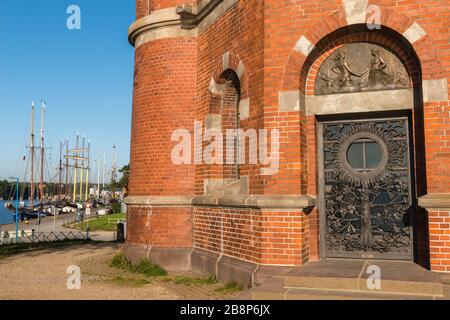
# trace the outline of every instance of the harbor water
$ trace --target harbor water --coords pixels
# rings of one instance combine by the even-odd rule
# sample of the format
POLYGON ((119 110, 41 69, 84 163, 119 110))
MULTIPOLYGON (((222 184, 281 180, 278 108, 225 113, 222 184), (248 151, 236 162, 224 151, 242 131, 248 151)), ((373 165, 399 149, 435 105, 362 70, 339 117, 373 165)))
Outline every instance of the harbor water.
MULTIPOLYGON (((5 203, 8 201, 0 201, 0 225, 14 223, 14 215, 12 212, 5 208, 5 203)), ((37 200, 35 200, 34 205, 38 204, 40 202, 37 200)), ((16 203, 13 199, 12 203, 15 207, 16 203)), ((28 201, 25 201, 25 206, 28 206, 28 201)))
POLYGON ((4 205, 7 202, 5 201, 0 201, 0 225, 9 224, 14 222, 14 217, 9 210, 6 209, 4 205))

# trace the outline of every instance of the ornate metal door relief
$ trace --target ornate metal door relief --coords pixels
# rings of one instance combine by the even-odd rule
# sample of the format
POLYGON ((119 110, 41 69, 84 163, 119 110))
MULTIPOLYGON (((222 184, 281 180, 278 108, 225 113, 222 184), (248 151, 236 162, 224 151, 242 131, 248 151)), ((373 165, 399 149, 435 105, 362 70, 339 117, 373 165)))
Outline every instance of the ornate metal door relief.
POLYGON ((413 255, 412 244, 412 230, 410 222, 411 208, 411 179, 409 149, 408 118, 395 118, 395 119, 325 122, 320 124, 320 144, 322 148, 320 164, 322 199, 322 248, 327 258, 362 258, 411 260, 413 255))

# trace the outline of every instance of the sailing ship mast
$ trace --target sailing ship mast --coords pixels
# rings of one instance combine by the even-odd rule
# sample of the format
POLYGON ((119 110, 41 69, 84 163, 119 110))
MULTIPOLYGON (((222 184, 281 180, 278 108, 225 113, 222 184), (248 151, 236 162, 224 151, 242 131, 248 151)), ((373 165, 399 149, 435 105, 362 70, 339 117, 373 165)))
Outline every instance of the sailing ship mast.
POLYGON ((46 106, 44 101, 42 101, 41 106, 41 117, 40 142, 41 140, 40 149, 41 153, 40 168, 40 208, 42 211, 43 207, 43 193, 44 167, 44 151, 45 153, 44 144, 44 118, 45 110, 46 106))
POLYGON ((83 189, 84 183, 83 185, 84 171, 84 156, 85 140, 85 136, 83 133, 82 146, 82 150, 78 150, 76 152, 76 156, 79 157, 79 152, 81 151, 81 158, 80 177, 80 203, 81 201, 82 203, 84 194, 83 189))
POLYGON ((64 198, 68 199, 69 197, 70 190, 68 182, 69 176, 69 157, 68 159, 69 153, 68 149, 69 147, 69 142, 67 138, 65 142, 66 146, 66 162, 65 179, 65 196, 68 196, 64 198))
POLYGON ((86 177, 85 196, 85 201, 87 202, 89 199, 89 187, 90 169, 90 149, 91 143, 89 138, 88 142, 87 153, 87 162, 86 173, 86 177))
POLYGON ((103 156, 103 164, 102 181, 102 190, 105 190, 105 183, 106 167, 106 153, 104 153, 103 156))
POLYGON ((63 170, 62 163, 62 155, 63 141, 61 140, 60 139, 59 157, 59 188, 58 186, 59 191, 58 196, 58 201, 61 201, 62 197, 63 188, 62 181, 62 174, 63 170))
POLYGON ((111 171, 112 171, 111 179, 111 183, 114 184, 116 181, 116 147, 117 146, 113 145, 113 152, 112 159, 113 159, 112 163, 112 167, 111 171))
MULTIPOLYGON (((74 173, 74 183, 73 198, 73 202, 76 203, 77 191, 77 179, 78 165, 78 161, 76 157, 75 156, 75 160, 74 173)), ((77 131, 76 144, 76 150, 80 149, 79 148, 79 134, 77 131)))
POLYGON ((34 142, 35 138, 34 131, 34 111, 35 109, 34 102, 32 102, 31 123, 31 130, 30 145, 31 165, 30 189, 29 196, 29 206, 30 208, 34 208, 34 203, 33 205, 34 197, 34 159, 35 153, 34 155, 35 149, 34 142))
POLYGON ((115 199, 115 191, 116 173, 116 145, 113 145, 113 153, 112 157, 113 159, 112 163, 111 178, 112 194, 112 198, 115 199))
POLYGON ((96 164, 97 166, 97 197, 95 198, 99 199, 100 197, 100 153, 98 153, 97 158, 96 164))

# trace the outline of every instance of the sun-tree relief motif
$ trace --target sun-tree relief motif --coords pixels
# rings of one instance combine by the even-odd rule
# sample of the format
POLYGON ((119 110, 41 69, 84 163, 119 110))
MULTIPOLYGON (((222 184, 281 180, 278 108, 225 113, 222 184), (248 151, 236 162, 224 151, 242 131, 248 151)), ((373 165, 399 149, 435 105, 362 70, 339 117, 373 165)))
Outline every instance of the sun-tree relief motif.
POLYGON ((402 119, 367 122, 324 124, 323 136, 324 140, 323 152, 324 168, 324 197, 326 216, 326 245, 327 255, 338 257, 382 257, 391 255, 397 258, 409 259, 411 255, 411 224, 409 220, 411 203, 410 191, 409 153, 407 120, 402 119))

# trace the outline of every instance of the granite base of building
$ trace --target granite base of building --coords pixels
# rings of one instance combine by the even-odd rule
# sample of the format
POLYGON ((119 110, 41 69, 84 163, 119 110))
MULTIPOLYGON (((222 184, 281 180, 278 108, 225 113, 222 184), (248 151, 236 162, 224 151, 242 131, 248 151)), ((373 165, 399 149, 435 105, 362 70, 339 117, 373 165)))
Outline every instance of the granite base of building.
POLYGON ((143 260, 151 261, 169 271, 191 271, 202 274, 211 276, 215 276, 217 280, 226 283, 237 283, 246 289, 251 287, 260 285, 270 278, 274 274, 282 275, 287 273, 293 268, 287 267, 264 266, 211 252, 199 249, 185 248, 157 248, 143 245, 131 244, 126 243, 122 248, 126 258, 135 264, 143 260))
POLYGON ((143 260, 149 260, 167 270, 174 271, 187 271, 191 269, 191 260, 192 248, 172 248, 154 247, 150 246, 126 243, 122 249, 126 258, 130 260, 133 263, 138 263, 143 260))
POLYGON ((263 283, 275 274, 285 274, 293 268, 287 267, 263 266, 231 257, 225 256, 199 249, 194 249, 191 256, 191 265, 192 271, 209 275, 214 275, 219 281, 227 283, 237 283, 243 286, 243 288, 248 288, 260 285, 263 283))

